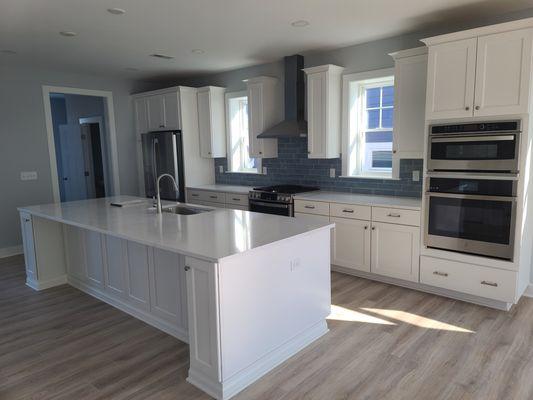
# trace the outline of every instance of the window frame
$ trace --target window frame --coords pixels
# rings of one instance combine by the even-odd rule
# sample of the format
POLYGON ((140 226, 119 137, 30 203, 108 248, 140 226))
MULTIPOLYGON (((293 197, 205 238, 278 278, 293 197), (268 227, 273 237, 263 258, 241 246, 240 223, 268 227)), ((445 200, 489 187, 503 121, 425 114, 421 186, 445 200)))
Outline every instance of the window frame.
POLYGON ((232 159, 231 138, 231 123, 229 114, 230 110, 230 101, 237 98, 248 97, 247 91, 229 92, 225 92, 225 110, 226 132, 226 139, 227 153, 226 157, 227 161, 227 169, 224 173, 251 174, 261 174, 262 170, 262 164, 260 158, 255 158, 257 163, 257 171, 233 171, 232 159))
MULTIPOLYGON (((394 84, 394 67, 376 70, 343 75, 342 143, 342 176, 349 178, 363 178, 394 179, 395 166, 394 159, 391 169, 368 171, 363 171, 363 150, 364 146, 361 126, 363 106, 363 88, 369 87, 373 85, 380 86, 385 82, 394 84)), ((394 144, 394 121, 392 129, 385 129, 371 130, 376 132, 393 130, 393 146, 394 144)), ((393 104, 393 110, 397 106, 393 104)))

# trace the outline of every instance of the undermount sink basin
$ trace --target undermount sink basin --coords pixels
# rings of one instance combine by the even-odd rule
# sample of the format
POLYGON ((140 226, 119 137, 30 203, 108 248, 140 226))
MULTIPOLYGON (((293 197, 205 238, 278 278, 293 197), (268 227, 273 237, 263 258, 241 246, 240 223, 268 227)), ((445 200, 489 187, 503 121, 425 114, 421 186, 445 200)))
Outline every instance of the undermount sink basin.
POLYGON ((200 208, 191 206, 181 205, 176 205, 174 206, 166 207, 162 209, 162 212, 181 215, 192 215, 213 211, 212 209, 200 208))

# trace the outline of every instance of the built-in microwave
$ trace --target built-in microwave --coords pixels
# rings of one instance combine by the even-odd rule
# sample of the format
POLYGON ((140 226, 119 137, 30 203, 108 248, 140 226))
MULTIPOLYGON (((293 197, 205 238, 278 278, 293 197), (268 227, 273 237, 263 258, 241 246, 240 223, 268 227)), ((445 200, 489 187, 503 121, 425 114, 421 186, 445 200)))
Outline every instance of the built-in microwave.
POLYGON ((428 171, 448 171, 510 173, 517 173, 519 168, 519 145, 521 129, 520 120, 498 121, 455 124, 447 124, 433 125, 429 127, 428 171))
POLYGON ((428 177, 428 189, 425 195, 425 232, 424 239, 425 245, 429 247, 498 258, 512 260, 514 252, 514 240, 516 209, 516 191, 517 181, 508 179, 484 179, 428 177))

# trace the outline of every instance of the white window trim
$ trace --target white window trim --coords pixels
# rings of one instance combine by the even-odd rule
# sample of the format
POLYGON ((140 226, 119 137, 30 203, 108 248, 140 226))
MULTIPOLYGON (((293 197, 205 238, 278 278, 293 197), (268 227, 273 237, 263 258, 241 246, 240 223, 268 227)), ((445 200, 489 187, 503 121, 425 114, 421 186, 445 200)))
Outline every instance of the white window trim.
POLYGON ((247 97, 248 94, 246 90, 245 91, 233 92, 225 92, 225 114, 226 128, 227 160, 227 171, 224 173, 239 174, 248 174, 257 175, 262 173, 262 160, 257 158, 257 172, 243 171, 232 171, 231 158, 231 127, 230 122, 228 117, 229 107, 229 101, 234 98, 247 97))
POLYGON ((359 81, 376 79, 377 80, 392 76, 394 77, 394 68, 383 69, 343 75, 342 102, 342 177, 349 178, 391 179, 396 180, 394 172, 385 174, 377 173, 365 173, 363 175, 359 169, 358 174, 354 175, 349 174, 349 158, 352 153, 349 148, 350 146, 350 133, 352 129, 357 132, 358 119, 350 111, 353 105, 353 100, 358 101, 360 96, 353 96, 354 91, 359 89, 352 84, 359 81))

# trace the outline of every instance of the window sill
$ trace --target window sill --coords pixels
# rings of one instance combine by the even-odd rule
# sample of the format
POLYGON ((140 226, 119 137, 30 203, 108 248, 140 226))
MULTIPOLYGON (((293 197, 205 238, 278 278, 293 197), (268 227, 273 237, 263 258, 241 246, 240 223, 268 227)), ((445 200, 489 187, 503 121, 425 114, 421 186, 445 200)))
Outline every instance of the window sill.
POLYGON ((224 171, 224 174, 236 174, 253 175, 263 175, 259 172, 235 171, 224 171))
POLYGON ((349 179, 362 179, 385 180, 398 181, 401 179, 396 177, 391 176, 367 175, 358 175, 350 176, 340 175, 342 176, 338 176, 338 178, 349 179))

